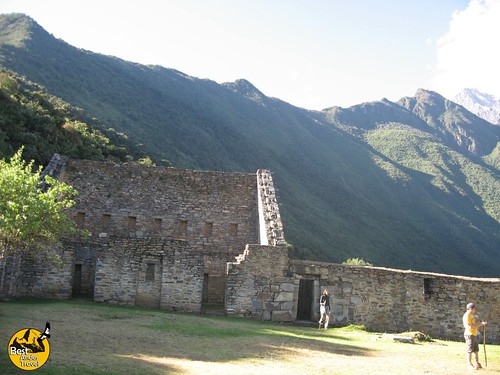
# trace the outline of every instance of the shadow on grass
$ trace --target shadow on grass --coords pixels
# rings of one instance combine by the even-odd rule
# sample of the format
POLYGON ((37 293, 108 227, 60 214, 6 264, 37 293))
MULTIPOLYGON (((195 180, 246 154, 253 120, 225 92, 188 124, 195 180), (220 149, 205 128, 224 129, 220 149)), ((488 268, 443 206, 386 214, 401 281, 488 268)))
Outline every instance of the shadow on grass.
POLYGON ((160 373, 164 371, 170 373, 224 373, 241 372, 241 367, 255 366, 256 370, 261 366, 269 366, 275 364, 285 364, 295 361, 299 358, 315 357, 319 360, 324 359, 326 353, 335 355, 354 356, 369 356, 374 351, 359 346, 325 341, 318 337, 290 337, 271 334, 254 335, 253 340, 227 339, 225 343, 219 339, 197 346, 189 353, 182 353, 174 350, 170 352, 157 348, 137 353, 124 354, 116 356, 128 362, 135 361, 134 368, 139 367, 153 368, 160 373))
POLYGON ((131 355, 137 359, 166 357, 166 356, 186 359, 192 361, 217 362, 234 362, 244 359, 272 360, 277 359, 282 360, 306 353, 327 353, 336 355, 355 356, 371 356, 376 351, 356 344, 353 339, 343 336, 342 332, 336 333, 336 329, 320 330, 312 328, 299 328, 268 323, 241 320, 234 318, 196 318, 188 325, 175 323, 175 315, 173 321, 163 321, 146 327, 156 334, 172 335, 179 345, 165 352, 164 348, 151 348, 137 356, 131 355), (190 348, 189 353, 179 349, 186 346, 190 348))
MULTIPOLYGON (((120 374, 131 368, 135 374, 183 373, 186 366, 202 366, 213 366, 216 373, 218 365, 232 368, 236 371, 247 363, 284 363, 311 355, 320 357, 326 354, 353 356, 371 356, 376 350, 357 345, 356 340, 342 335, 342 331, 334 329, 322 330, 235 318, 171 312, 153 309, 100 304, 82 301, 53 301, 32 299, 5 303, 2 310, 14 330, 24 328, 24 322, 42 318, 53 321, 53 334, 51 338, 51 358, 37 373, 46 375, 73 374, 120 374)), ((0 374, 25 373, 13 367, 5 353, 5 359, 0 362, 0 374)), ((0 333, 13 334, 12 328, 0 326, 0 333)))
MULTIPOLYGON (((115 367, 103 366, 100 368, 96 368, 89 365, 82 364, 66 365, 54 364, 49 361, 42 367, 33 372, 40 375, 95 375, 126 374, 142 375, 155 374, 173 374, 179 371, 177 366, 163 364, 157 365, 148 361, 139 361, 135 358, 120 357, 122 358, 117 358, 121 363, 115 367)), ((6 355, 6 363, 2 357, 0 365, 0 374, 5 375, 26 374, 27 371, 19 369, 11 363, 6 355)))

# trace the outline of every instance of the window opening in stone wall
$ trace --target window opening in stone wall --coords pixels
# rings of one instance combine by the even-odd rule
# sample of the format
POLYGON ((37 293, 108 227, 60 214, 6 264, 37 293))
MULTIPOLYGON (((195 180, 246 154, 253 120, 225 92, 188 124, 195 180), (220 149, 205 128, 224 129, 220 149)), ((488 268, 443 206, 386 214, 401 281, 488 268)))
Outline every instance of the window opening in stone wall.
POLYGON ((159 233, 161 233, 162 227, 162 219, 160 218, 154 218, 153 223, 153 231, 158 234, 159 233))
POLYGON ((431 279, 429 278, 424 278, 423 293, 426 300, 430 298, 431 294, 431 279))
POLYGON ((129 216, 128 219, 128 230, 131 231, 135 231, 136 229, 136 217, 132 216, 129 216))
POLYGON ((182 238, 186 239, 187 238, 187 234, 188 222, 187 220, 181 220, 179 226, 179 237, 182 238))
POLYGON ((204 229, 204 237, 212 237, 213 233, 213 223, 211 222, 205 222, 204 229))
POLYGON ((76 222, 78 227, 81 228, 84 226, 85 222, 85 213, 83 212, 77 212, 76 218, 76 222))
POLYGON ((155 278, 155 264, 153 263, 148 263, 146 266, 146 270, 145 281, 148 282, 154 282, 155 278))
POLYGON ((237 237, 238 235, 238 224, 234 223, 232 223, 230 224, 229 233, 231 237, 237 237))
POLYGON ((102 227, 105 228, 105 229, 109 227, 111 220, 111 215, 109 214, 103 214, 102 217, 102 227))

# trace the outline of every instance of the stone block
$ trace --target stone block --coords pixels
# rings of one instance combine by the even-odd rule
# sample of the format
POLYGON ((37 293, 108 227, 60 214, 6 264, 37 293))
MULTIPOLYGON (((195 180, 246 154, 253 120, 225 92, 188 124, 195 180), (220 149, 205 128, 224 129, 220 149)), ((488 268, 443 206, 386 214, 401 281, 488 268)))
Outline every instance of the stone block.
POLYGON ((283 292, 294 292, 295 288, 294 284, 292 283, 282 283, 280 286, 280 290, 283 292))
POLYGON ((278 302, 282 302, 293 301, 294 293, 288 292, 281 292, 276 296, 275 301, 278 302))
POLYGON ((359 296, 352 296, 350 299, 351 304, 353 304, 355 306, 362 305, 363 303, 363 299, 359 296))

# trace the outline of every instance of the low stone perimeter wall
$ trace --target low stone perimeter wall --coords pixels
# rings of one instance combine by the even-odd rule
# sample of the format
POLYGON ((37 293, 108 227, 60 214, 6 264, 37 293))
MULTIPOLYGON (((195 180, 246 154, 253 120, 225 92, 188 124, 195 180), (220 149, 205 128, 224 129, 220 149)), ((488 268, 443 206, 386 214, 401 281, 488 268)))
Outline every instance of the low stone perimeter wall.
POLYGON ((332 294, 332 311, 336 325, 355 324, 363 324, 370 330, 385 332, 421 331, 436 338, 463 340, 462 318, 468 302, 476 302, 479 319, 489 320, 488 342, 500 343, 500 279, 485 279, 371 267, 358 267, 297 261, 291 261, 291 270, 297 278, 319 275, 319 290, 329 289, 332 294))
POLYGON ((342 326, 350 324, 364 325, 368 330, 380 332, 396 332, 421 331, 435 338, 463 341, 462 317, 469 301, 477 304, 477 318, 489 321, 486 342, 500 344, 500 279, 485 279, 372 267, 353 266, 297 260, 289 260, 283 247, 268 247, 248 246, 243 255, 236 262, 228 264, 226 296, 226 312, 232 315, 250 317, 261 320, 284 321, 303 320, 316 321, 319 317, 318 299, 323 289, 330 290, 332 311, 331 321, 333 326, 342 326))

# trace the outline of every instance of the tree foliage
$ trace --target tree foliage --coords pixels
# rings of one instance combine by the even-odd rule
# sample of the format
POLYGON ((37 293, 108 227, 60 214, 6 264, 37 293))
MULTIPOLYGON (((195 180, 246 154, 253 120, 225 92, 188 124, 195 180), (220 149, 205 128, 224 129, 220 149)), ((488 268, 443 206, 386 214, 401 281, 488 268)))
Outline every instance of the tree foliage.
POLYGON ((76 230, 76 224, 68 216, 64 210, 75 204, 73 199, 77 194, 77 190, 46 175, 45 180, 50 187, 42 190, 41 183, 41 167, 34 171, 33 161, 28 163, 22 159, 23 148, 20 148, 8 162, 4 159, 0 160, 0 258, 18 251, 28 251, 34 253, 46 245, 59 243, 64 236, 76 230))
POLYGON ((350 258, 343 262, 342 264, 346 265, 357 266, 372 266, 374 265, 370 263, 361 258, 350 258))
POLYGON ((62 154, 74 159, 107 160, 124 162, 139 157, 144 157, 143 153, 129 141, 125 135, 117 133, 114 129, 107 129, 95 119, 86 119, 81 109, 77 108, 58 98, 47 93, 44 88, 19 76, 7 70, 0 70, 0 157, 10 157, 23 145, 25 161, 33 159, 36 165, 46 165, 55 152, 62 154))

